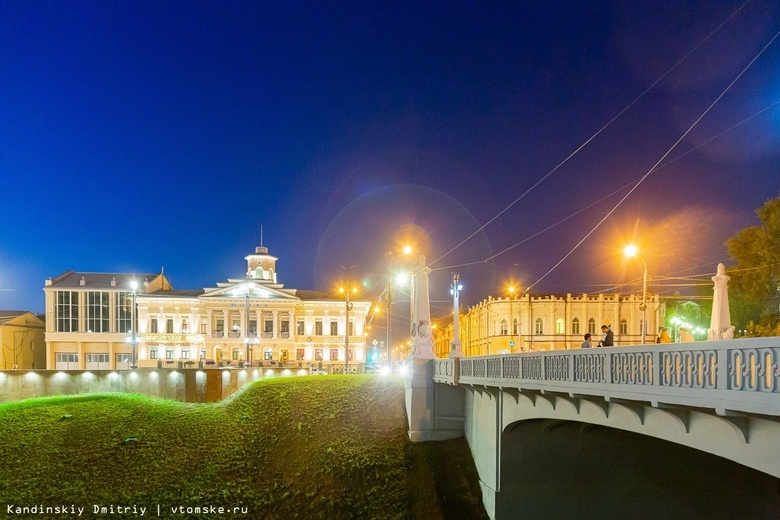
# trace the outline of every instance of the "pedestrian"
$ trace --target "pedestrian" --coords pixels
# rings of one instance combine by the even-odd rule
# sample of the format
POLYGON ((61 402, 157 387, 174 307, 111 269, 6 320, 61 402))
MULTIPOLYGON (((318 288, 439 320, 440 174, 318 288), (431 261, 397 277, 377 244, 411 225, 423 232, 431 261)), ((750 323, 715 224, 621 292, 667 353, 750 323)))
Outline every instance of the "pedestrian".
POLYGON ((693 342, 696 340, 695 339, 691 333, 685 328, 680 328, 679 330, 680 336, 679 334, 680 342, 693 342))
POLYGON ((610 347, 614 346, 614 337, 613 332, 610 327, 606 325, 602 325, 601 327, 603 338, 599 344, 599 346, 604 347, 610 347))
POLYGON ((662 344, 667 343, 671 343, 671 339, 669 334, 666 328, 661 328, 660 334, 659 334, 657 342, 662 344))
POLYGON ((591 348, 592 346, 590 339, 591 339, 591 334, 587 332, 584 336, 584 340, 581 345, 581 348, 591 348))

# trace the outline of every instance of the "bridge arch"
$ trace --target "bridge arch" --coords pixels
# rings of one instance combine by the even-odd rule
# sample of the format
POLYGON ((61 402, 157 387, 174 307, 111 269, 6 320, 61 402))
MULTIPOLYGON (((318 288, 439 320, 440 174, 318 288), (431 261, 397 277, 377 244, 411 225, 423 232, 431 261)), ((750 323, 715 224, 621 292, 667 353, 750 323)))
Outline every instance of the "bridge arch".
POLYGON ((727 459, 681 445, 625 430, 575 421, 548 419, 529 419, 510 423, 501 434, 500 475, 500 491, 496 493, 493 518, 551 519, 556 518, 700 518, 716 519, 751 518, 774 518, 780 507, 780 480, 727 459))

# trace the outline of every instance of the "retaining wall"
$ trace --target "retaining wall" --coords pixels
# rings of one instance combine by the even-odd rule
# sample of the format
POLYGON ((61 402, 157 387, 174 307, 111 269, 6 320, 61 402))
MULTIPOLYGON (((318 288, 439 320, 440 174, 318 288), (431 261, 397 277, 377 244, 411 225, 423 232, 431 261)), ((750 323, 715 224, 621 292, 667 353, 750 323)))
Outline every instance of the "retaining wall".
POLYGON ((0 371, 0 403, 36 397, 103 392, 135 393, 156 398, 172 399, 184 402, 214 402, 225 398, 247 383, 264 378, 308 374, 308 370, 251 368, 253 369, 158 369, 118 370, 70 370, 66 371, 46 370, 22 370, 0 371))

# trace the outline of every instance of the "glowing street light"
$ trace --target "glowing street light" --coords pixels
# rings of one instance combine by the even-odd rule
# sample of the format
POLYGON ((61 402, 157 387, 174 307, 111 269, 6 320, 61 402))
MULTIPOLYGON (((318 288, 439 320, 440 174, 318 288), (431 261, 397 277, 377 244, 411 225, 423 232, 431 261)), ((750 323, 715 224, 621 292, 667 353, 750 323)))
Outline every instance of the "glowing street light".
POLYGON ((137 280, 131 280, 130 285, 132 292, 131 315, 131 369, 137 369, 136 356, 136 329, 135 325, 136 317, 136 293, 138 286, 137 280))
MULTIPOLYGON (((392 292, 392 262, 398 255, 396 252, 391 258, 388 264, 387 283, 385 291, 386 317, 386 338, 387 358, 389 363, 391 359, 390 344, 391 346, 391 304, 393 303, 392 292)), ((404 255, 409 255, 412 250, 411 246, 407 245, 403 247, 402 251, 404 255)))
POLYGON ((344 290, 346 289, 340 286, 339 291, 345 298, 345 307, 346 311, 345 316, 345 373, 349 373, 349 311, 353 308, 353 304, 350 300, 350 296, 357 293, 357 288, 353 287, 350 289, 344 290))
POLYGON ((646 335, 647 325, 646 314, 647 302, 646 304, 647 296, 647 282, 648 274, 647 265, 644 259, 638 255, 638 250, 636 246, 632 245, 627 245, 624 250, 624 255, 629 258, 637 257, 641 260, 644 268, 643 277, 643 290, 642 303, 640 307, 642 311, 642 345, 646 344, 646 335))

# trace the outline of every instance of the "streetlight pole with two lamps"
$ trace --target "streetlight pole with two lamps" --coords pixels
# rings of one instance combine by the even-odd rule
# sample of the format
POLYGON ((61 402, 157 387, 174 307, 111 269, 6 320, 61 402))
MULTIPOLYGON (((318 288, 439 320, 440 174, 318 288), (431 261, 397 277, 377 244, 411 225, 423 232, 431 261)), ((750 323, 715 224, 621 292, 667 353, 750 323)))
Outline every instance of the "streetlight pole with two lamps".
POLYGON ((643 283, 642 302, 640 309, 642 312, 642 345, 646 344, 646 340, 647 322, 646 318, 647 300, 647 293, 648 271, 646 262, 642 257, 638 255, 638 250, 636 246, 632 245, 625 246, 624 253, 627 258, 637 257, 641 260, 644 268, 643 277, 643 283))

